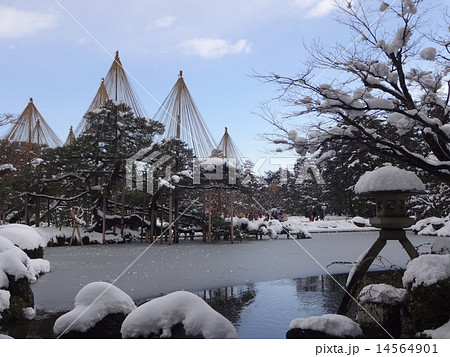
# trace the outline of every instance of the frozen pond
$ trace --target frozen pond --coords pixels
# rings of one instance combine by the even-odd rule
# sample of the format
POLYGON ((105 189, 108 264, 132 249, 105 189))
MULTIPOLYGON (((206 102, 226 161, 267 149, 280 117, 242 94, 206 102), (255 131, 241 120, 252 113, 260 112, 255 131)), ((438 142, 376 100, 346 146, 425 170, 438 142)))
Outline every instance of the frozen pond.
MULTIPOLYGON (((314 234, 312 239, 304 240, 280 239, 276 240, 250 241, 231 245, 225 242, 206 244, 199 242, 182 241, 174 246, 141 243, 88 246, 58 247, 46 248, 44 258, 51 262, 52 271, 42 276, 32 285, 37 311, 37 321, 32 321, 26 331, 8 332, 18 337, 52 337, 51 330, 56 317, 72 308, 75 295, 85 285, 94 281, 105 281, 112 282, 139 303, 151 298, 177 290, 185 290, 195 292, 236 325, 240 338, 284 338, 290 321, 296 318, 336 312, 342 295, 341 289, 326 273, 337 275, 341 283, 345 283, 345 276, 339 274, 348 273, 352 265, 341 262, 354 262, 378 237, 377 232, 341 233, 314 234)), ((392 266, 404 268, 409 258, 397 241, 390 241, 381 253, 383 260, 374 263, 374 269, 387 269, 392 266)), ((417 236, 407 233, 413 244, 420 247, 421 252, 428 251, 432 237, 417 236)))
MULTIPOLYGON (((345 284, 346 274, 331 276, 323 276, 293 279, 286 279, 269 282, 256 283, 195 292, 201 297, 212 307, 230 320, 237 329, 239 338, 250 339, 284 339, 290 322, 297 317, 307 317, 336 312, 343 294, 335 279, 341 284, 345 284)), ((0 332, 19 338, 56 338, 52 331, 54 322, 63 312, 49 313, 39 310, 36 319, 29 322, 24 322, 8 328, 0 328, 0 332)), ((379 273, 370 273, 371 277, 375 282, 382 278, 379 273)), ((141 304, 146 300, 136 301, 137 304, 141 304)))

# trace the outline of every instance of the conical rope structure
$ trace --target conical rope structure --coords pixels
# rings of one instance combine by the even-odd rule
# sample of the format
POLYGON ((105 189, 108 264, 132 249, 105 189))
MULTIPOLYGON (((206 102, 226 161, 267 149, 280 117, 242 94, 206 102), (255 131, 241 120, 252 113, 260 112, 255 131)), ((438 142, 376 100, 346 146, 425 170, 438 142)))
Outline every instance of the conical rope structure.
POLYGON ((46 122, 34 104, 32 98, 30 98, 29 103, 8 132, 5 134, 4 139, 11 141, 22 142, 30 144, 36 144, 39 146, 55 147, 63 145, 60 140, 46 122))
POLYGON ((68 136, 64 145, 68 145, 72 144, 75 140, 75 135, 73 131, 73 127, 71 125, 70 127, 68 136))
POLYGON ((223 156, 223 158, 231 159, 235 159, 236 161, 235 165, 241 165, 243 162, 243 157, 240 151, 232 139, 228 132, 227 126, 226 128, 225 126, 225 131, 217 147, 217 149, 223 156))
MULTIPOLYGON (((87 108, 87 112, 91 112, 96 109, 97 109, 105 103, 109 98, 104 82, 104 78, 102 78, 101 81, 100 85, 95 96, 88 109, 87 108)), ((75 130, 73 135, 78 136, 85 130, 86 126, 86 119, 84 116, 75 130)))
POLYGON ((185 83, 182 74, 180 70, 179 78, 155 115, 153 119, 164 124, 166 130, 164 136, 165 139, 174 138, 179 139, 187 144, 194 152, 195 156, 203 158, 210 157, 212 152, 217 146, 213 137, 206 125, 185 83))
MULTIPOLYGON (((124 103, 130 107, 137 118, 138 117, 145 118, 146 116, 142 106, 129 81, 123 66, 119 57, 119 51, 116 51, 115 58, 105 78, 102 78, 101 83, 97 92, 87 111, 87 112, 91 112, 100 107, 108 100, 113 100, 124 103)), ((87 124, 84 116, 74 132, 76 136, 80 135, 86 128, 87 124)))
POLYGON ((116 51, 116 56, 105 78, 104 83, 109 99, 125 103, 132 109, 136 117, 146 118, 145 112, 129 81, 119 57, 119 51, 116 51))

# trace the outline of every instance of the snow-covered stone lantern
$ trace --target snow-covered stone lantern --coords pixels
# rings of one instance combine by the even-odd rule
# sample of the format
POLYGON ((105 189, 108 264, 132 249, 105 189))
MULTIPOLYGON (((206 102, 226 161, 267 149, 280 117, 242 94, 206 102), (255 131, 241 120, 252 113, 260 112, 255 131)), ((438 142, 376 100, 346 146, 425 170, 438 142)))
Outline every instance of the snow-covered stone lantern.
POLYGON ((376 217, 370 218, 370 223, 375 227, 389 229, 399 229, 411 226, 415 221, 407 216, 406 202, 409 196, 416 194, 420 194, 425 192, 425 187, 421 180, 413 173, 389 165, 364 174, 359 180, 355 186, 355 193, 359 195, 364 195, 374 197, 376 204, 376 217))
POLYGON ((339 309, 339 314, 345 314, 348 310, 351 301, 351 297, 356 297, 358 284, 362 279, 372 263, 386 244, 387 240, 397 240, 403 247, 411 259, 418 257, 417 251, 407 237, 403 228, 411 226, 415 221, 407 216, 406 203, 409 196, 416 194, 420 194, 425 192, 425 188, 422 182, 414 173, 388 165, 370 172, 366 172, 358 181, 354 189, 356 194, 373 197, 376 202, 376 216, 371 218, 370 222, 374 227, 381 228, 379 237, 368 251, 358 258, 358 263, 351 272, 347 282, 346 289, 349 294, 345 294, 339 309))

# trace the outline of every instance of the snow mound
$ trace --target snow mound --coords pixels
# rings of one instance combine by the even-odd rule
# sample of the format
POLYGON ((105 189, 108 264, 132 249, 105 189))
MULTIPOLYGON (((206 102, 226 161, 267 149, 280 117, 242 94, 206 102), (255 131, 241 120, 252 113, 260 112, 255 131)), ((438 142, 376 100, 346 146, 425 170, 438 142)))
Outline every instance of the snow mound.
POLYGON ((363 334, 359 324, 358 324, 346 316, 334 314, 328 314, 321 316, 315 316, 307 318, 298 318, 292 321, 289 326, 289 329, 299 328, 305 330, 319 331, 337 337, 353 337, 360 336, 363 334))
POLYGON ((428 286, 436 283, 440 280, 450 278, 450 255, 437 255, 433 254, 431 255, 423 255, 410 261, 408 264, 402 280, 404 287, 408 287, 410 285, 415 288, 421 285, 428 286))
POLYGON ((206 338, 237 338, 237 334, 236 330, 230 321, 214 310, 198 296, 192 293, 183 291, 177 291, 162 297, 157 298, 146 303, 140 306, 127 316, 122 325, 121 333, 123 338, 147 337, 153 333, 158 335, 162 329, 162 337, 171 337, 171 327, 182 322, 187 335, 202 335, 206 338))
POLYGON ((9 281, 7 277, 7 276, 4 271, 0 269, 0 289, 7 288, 9 287, 9 281))
POLYGON ((22 249, 33 250, 44 246, 44 243, 40 235, 32 228, 26 225, 18 224, 12 224, 4 226, 0 226, 0 235, 1 235, 11 241, 15 245, 22 249))
POLYGON ((7 335, 1 334, 0 334, 0 339, 12 339, 14 338, 7 335))
MULTIPOLYGON (((5 290, 0 290, 0 312, 1 312, 9 308, 10 306, 10 292, 5 290)), ((0 318, 1 320, 1 316, 0 318)))
POLYGON ((401 302, 406 294, 406 290, 401 288, 396 288, 390 285, 383 283, 379 284, 371 284, 364 287, 359 294, 358 298, 360 302, 368 302, 373 303, 395 305, 401 302))
POLYGON ((395 192, 409 192, 420 193, 425 191, 425 187, 422 182, 414 173, 388 165, 366 173, 362 175, 356 184, 354 190, 356 194, 364 194, 378 192, 394 191, 395 192))
POLYGON ((30 283, 34 283, 36 280, 35 274, 31 267, 29 258, 23 251, 16 247, 14 249, 10 249, 1 253, 0 254, 0 270, 7 274, 15 277, 15 280, 18 280, 22 278, 26 278, 30 283))
POLYGON ((11 241, 4 237, 0 235, 0 253, 1 253, 8 250, 12 249, 16 247, 11 241))
POLYGON ((38 276, 44 273, 46 273, 50 272, 51 268, 50 267, 50 262, 47 260, 39 258, 35 259, 30 259, 30 263, 32 270, 33 271, 34 271, 36 276, 38 276))
POLYGON ((54 325, 54 333, 58 335, 72 331, 85 332, 91 328, 109 314, 119 313, 128 314, 136 308, 132 299, 124 292, 112 284, 105 282, 92 282, 83 287, 78 293, 75 298, 74 309, 63 315, 57 319, 54 325))
POLYGON ((435 330, 426 330, 421 333, 422 334, 429 338, 436 339, 449 339, 450 337, 450 321, 435 330))

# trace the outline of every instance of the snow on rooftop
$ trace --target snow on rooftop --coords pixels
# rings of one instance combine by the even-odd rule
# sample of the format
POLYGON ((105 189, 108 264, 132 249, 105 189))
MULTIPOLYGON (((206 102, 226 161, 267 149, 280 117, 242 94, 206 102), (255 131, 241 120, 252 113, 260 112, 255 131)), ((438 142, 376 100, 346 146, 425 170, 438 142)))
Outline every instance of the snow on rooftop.
POLYGON ((32 228, 26 225, 20 224, 8 224, 10 225, 0 226, 0 235, 6 238, 21 249, 33 250, 45 246, 41 236, 32 228))
POLYGON ((423 255, 410 261, 408 264, 402 280, 405 287, 410 285, 414 288, 421 285, 428 286, 436 283, 440 280, 450 278, 450 254, 441 255, 431 254, 429 255, 423 255))
POLYGON ((364 287, 359 294, 358 298, 360 302, 367 302, 394 305, 400 303, 403 299, 406 293, 406 290, 401 288, 396 288, 390 285, 383 283, 379 284, 371 284, 364 287))
POLYGON ((337 337, 353 337, 360 336, 363 334, 359 324, 358 324, 346 316, 334 314, 328 314, 321 316, 316 316, 305 318, 299 318, 292 321, 289 326, 289 329, 300 328, 300 329, 318 331, 337 337))
POLYGON ((121 333, 123 338, 147 337, 152 333, 159 334, 162 329, 162 337, 171 337, 171 327, 182 322, 187 335, 202 335, 206 338, 237 338, 237 333, 235 327, 223 316, 211 308, 208 304, 195 294, 184 291, 176 291, 165 296, 154 299, 140 306, 127 316, 122 325, 121 333))
POLYGON ((378 192, 386 192, 390 191, 397 192, 412 192, 419 193, 424 192, 425 187, 421 180, 413 173, 390 165, 386 165, 373 171, 367 172, 361 176, 355 186, 354 190, 356 194, 364 194, 378 192))
POLYGON ((105 282, 92 282, 83 287, 78 293, 75 298, 74 305, 74 309, 63 315, 56 320, 54 326, 54 333, 58 335, 71 331, 85 332, 91 328, 109 314, 119 313, 128 314, 135 309, 135 305, 132 299, 124 292, 112 284, 105 282))

